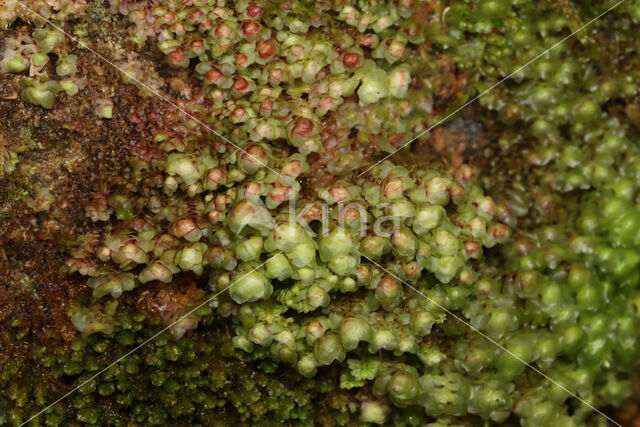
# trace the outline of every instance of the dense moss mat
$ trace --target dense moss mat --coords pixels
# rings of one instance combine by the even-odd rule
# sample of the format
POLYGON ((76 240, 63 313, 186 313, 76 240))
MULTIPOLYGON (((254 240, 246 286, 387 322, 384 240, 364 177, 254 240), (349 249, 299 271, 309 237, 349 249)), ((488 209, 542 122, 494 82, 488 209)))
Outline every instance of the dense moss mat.
POLYGON ((229 424, 352 425, 371 423, 397 425, 605 425, 614 412, 633 392, 631 372, 638 359, 640 248, 638 194, 640 170, 637 37, 640 6, 629 0, 608 11, 614 2, 533 2, 524 0, 343 2, 265 1, 32 1, 31 11, 10 0, 0 6, 2 33, 0 124, 0 266, 3 301, 10 302, 0 312, 3 363, 0 378, 0 423, 20 425, 69 391, 74 392, 30 422, 35 425, 229 424), (41 18, 52 21, 78 40, 72 40, 41 18), (457 110, 481 93, 474 105, 457 110))

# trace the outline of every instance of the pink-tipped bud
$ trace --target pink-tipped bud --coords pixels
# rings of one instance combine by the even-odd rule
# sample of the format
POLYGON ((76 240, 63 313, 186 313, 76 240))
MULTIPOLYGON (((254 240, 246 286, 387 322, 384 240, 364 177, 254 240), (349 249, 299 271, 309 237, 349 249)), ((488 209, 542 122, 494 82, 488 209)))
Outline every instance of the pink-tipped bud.
POLYGON ((279 68, 275 68, 270 71, 269 78, 269 80, 274 83, 277 83, 281 82, 284 76, 284 71, 279 68))
POLYGON ((212 69, 208 71, 205 77, 208 82, 213 83, 217 82, 217 81, 223 77, 222 73, 217 69, 216 68, 212 68, 212 69))
POLYGON ((194 9, 189 15, 189 20, 193 22, 198 23, 202 22, 205 18, 205 14, 200 10, 198 9, 194 9))
POLYGON ((241 77, 239 78, 234 79, 233 88, 235 90, 239 92, 244 92, 249 88, 249 84, 246 79, 245 79, 241 77))
POLYGON ((182 50, 176 49, 168 54, 168 61, 171 66, 176 67, 184 67, 188 66, 189 62, 189 58, 184 54, 182 50))
POLYGON ((315 204, 312 205, 309 205, 305 207, 303 211, 302 216, 305 220, 311 222, 309 221, 320 220, 322 217, 322 208, 315 204))
POLYGON ((251 145, 244 150, 239 156, 238 165, 243 172, 250 174, 252 174, 262 167, 266 166, 268 159, 268 154, 261 146, 257 145, 251 145))
POLYGON ((246 55, 242 54, 240 54, 236 56, 236 60, 235 61, 237 66, 240 67, 245 67, 248 63, 249 59, 246 55))
POLYGON ((222 23, 216 27, 215 34, 217 37, 222 38, 228 38, 232 33, 232 28, 228 25, 224 23, 222 23))
POLYGON ((340 185, 338 185, 331 187, 328 191, 329 195, 333 200, 333 201, 338 203, 347 200, 349 197, 349 193, 346 188, 340 185))
POLYGON ((273 110, 274 102, 271 100, 265 100, 261 102, 260 107, 260 113, 264 115, 269 114, 273 110))
POLYGON ((245 38, 252 38, 256 36, 259 32, 261 28, 260 24, 250 21, 252 22, 246 22, 242 24, 242 32, 245 38))
POLYGON ((169 229, 169 232, 176 237, 180 238, 184 238, 191 242, 199 241, 202 236, 202 231, 195 221, 189 217, 179 219, 172 224, 169 229))
POLYGON ((479 258, 482 254, 482 247, 477 241, 471 240, 469 240, 464 242, 465 248, 465 253, 471 258, 475 258, 473 259, 479 258))
POLYGON ((360 56, 359 54, 355 53, 348 53, 344 55, 343 60, 343 65, 347 68, 354 68, 359 66, 361 61, 360 56))
POLYGON ((403 192, 405 188, 403 179, 401 177, 397 177, 391 179, 384 184, 383 193, 384 197, 389 199, 393 199, 401 197, 403 192))
POLYGON ((252 5, 249 5, 246 11, 247 17, 251 19, 256 19, 260 18, 264 10, 263 8, 254 4, 250 4, 252 5))
POLYGON ((357 223, 361 218, 361 213, 359 209, 351 204, 345 206, 340 209, 339 216, 343 222, 347 225, 351 225, 357 223))
POLYGON ((263 191, 263 188, 261 184, 257 182, 253 181, 246 183, 243 187, 243 192, 245 196, 245 198, 250 199, 261 196, 263 191))
POLYGON ((226 172, 221 167, 215 167, 208 170, 205 180, 205 189, 210 190, 214 190, 220 185, 224 185, 226 182, 226 172))
POLYGON ((404 275, 405 275, 407 279, 411 280, 415 280, 421 277, 422 271, 420 266, 417 262, 413 261, 408 263, 403 266, 404 275))
POLYGON ((374 45, 376 38, 376 36, 372 34, 364 34, 359 40, 359 44, 364 47, 370 47, 374 45))
POLYGON ((294 125, 292 133, 295 135, 302 137, 307 137, 311 135, 314 129, 314 124, 310 119, 304 118, 299 118, 294 125))
POLYGON ((510 229, 506 225, 499 223, 491 223, 488 230, 491 235, 497 240, 495 241, 501 242, 505 240, 509 237, 510 233, 510 229))
POLYGON ((236 123, 242 121, 246 115, 246 110, 241 107, 237 107, 239 108, 235 108, 231 114, 231 118, 232 122, 236 123))
POLYGON ((257 51, 260 58, 265 59, 266 59, 274 55, 276 51, 276 47, 273 41, 271 40, 265 40, 258 46, 257 51))
POLYGON ((199 30, 202 32, 207 32, 213 28, 212 20, 206 19, 202 21, 199 26, 199 30))
POLYGON ((388 51, 389 55, 395 58, 399 58, 402 57, 405 51, 405 45, 402 43, 397 41, 393 41, 389 44, 388 49, 388 51))
POLYGON ((289 198, 292 191, 291 187, 281 185, 277 185, 269 192, 269 197, 276 202, 280 203, 290 199, 289 198))

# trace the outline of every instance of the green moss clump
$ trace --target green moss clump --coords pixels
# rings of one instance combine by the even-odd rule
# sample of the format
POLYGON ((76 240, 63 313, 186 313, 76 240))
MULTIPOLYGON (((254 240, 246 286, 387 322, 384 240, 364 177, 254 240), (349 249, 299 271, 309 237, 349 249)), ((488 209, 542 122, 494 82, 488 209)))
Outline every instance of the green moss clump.
MULTIPOLYGON (((159 336, 93 380, 46 416, 51 424, 72 420, 87 423, 264 423, 323 424, 472 425, 493 423, 576 426, 602 422, 593 408, 617 405, 632 392, 628 371, 639 355, 638 339, 640 264, 637 86, 635 47, 639 13, 633 5, 622 6, 571 39, 558 43, 583 22, 604 11, 604 5, 493 0, 440 2, 207 2, 196 0, 179 3, 164 0, 153 5, 114 3, 127 26, 128 42, 153 49, 164 62, 148 74, 164 96, 175 97, 190 118, 160 107, 147 115, 162 118, 150 124, 133 113, 149 143, 132 155, 110 191, 101 191, 86 209, 87 219, 105 223, 103 238, 73 248, 60 273, 86 276, 92 297, 69 305, 70 319, 80 333, 69 349, 47 349, 37 354, 53 381, 77 384, 169 324, 172 336, 159 336), (425 141, 427 129, 480 93, 480 126, 491 140, 474 164, 423 160, 405 150, 385 159, 417 134, 425 141), (133 301, 149 301, 159 318, 138 315, 131 308, 133 301), (163 286, 167 297, 156 302, 153 290, 163 286), (199 291, 186 296, 179 293, 188 285, 199 291), (510 74, 547 49, 535 62, 510 74), (509 80, 484 93, 507 75, 509 80)), ((7 381, 0 396, 13 423, 26 418, 53 395, 51 386, 32 401, 36 379, 7 381)), ((43 77, 24 81, 23 99, 49 109, 63 84, 43 77)), ((56 74, 67 77, 79 71, 74 54, 59 55, 56 74)), ((145 61, 128 60, 125 82, 141 80, 149 69, 145 61)), ((33 34, 44 52, 54 51, 58 39, 46 29, 33 34)), ((114 119, 115 104, 100 99, 99 116, 114 119)), ((17 58, 7 71, 26 72, 17 58)))

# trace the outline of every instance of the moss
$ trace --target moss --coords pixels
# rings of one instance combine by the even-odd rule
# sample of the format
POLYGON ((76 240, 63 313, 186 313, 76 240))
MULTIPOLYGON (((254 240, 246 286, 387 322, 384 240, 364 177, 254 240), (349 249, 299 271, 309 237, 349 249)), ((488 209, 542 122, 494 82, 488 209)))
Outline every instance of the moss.
MULTIPOLYGON (((71 249, 59 273, 81 285, 61 299, 79 335, 70 347, 49 345, 36 355, 19 357, 24 379, 3 382, 0 404, 15 424, 58 395, 57 389, 77 385, 135 345, 146 344, 56 407, 46 422, 167 423, 277 423, 339 425, 362 422, 422 425, 517 423, 522 425, 589 424, 596 416, 589 406, 573 405, 567 394, 524 366, 529 363, 595 406, 618 405, 632 390, 626 374, 638 356, 637 330, 640 239, 637 230, 638 153, 634 111, 638 77, 633 54, 638 14, 634 6, 620 7, 582 33, 557 46, 504 83, 483 92, 605 9, 599 4, 488 1, 450 3, 446 9, 438 2, 237 3, 214 8, 203 2, 160 2, 154 10, 139 4, 90 5, 87 18, 62 15, 87 40, 106 40, 105 49, 117 56, 130 75, 97 89, 91 115, 112 131, 126 121, 127 152, 109 184, 95 187, 85 208, 94 229, 66 240, 71 249), (479 94, 476 126, 490 140, 468 166, 457 161, 430 162, 404 151, 372 168, 372 162, 401 147, 413 135, 426 142, 426 130, 479 94), (187 118, 160 103, 142 101, 148 88, 127 94, 117 88, 150 75, 150 85, 190 114, 187 118), (114 35, 96 25, 97 20, 118 29, 114 35), (130 47, 138 53, 123 56, 119 50, 130 47), (167 324, 172 332, 153 337, 167 324), (205 308, 189 312, 209 298, 205 308)), ((65 79, 87 75, 86 59, 48 28, 33 33, 40 51, 59 53, 56 64, 30 59, 37 67, 54 66, 65 79)), ((60 114, 76 83, 38 75, 23 79, 23 100, 60 114)), ((35 213, 60 218, 59 193, 20 181, 10 189, 35 213)), ((22 181, 41 171, 33 159, 20 165, 22 181)), ((42 149, 23 131, 24 155, 42 149)), ((27 73, 19 57, 7 71, 27 73)), ((12 337, 22 341, 30 327, 19 327, 12 337)), ((26 235, 30 228, 21 224, 11 236, 26 235)), ((18 151, 12 149, 8 165, 17 160, 18 151)))

